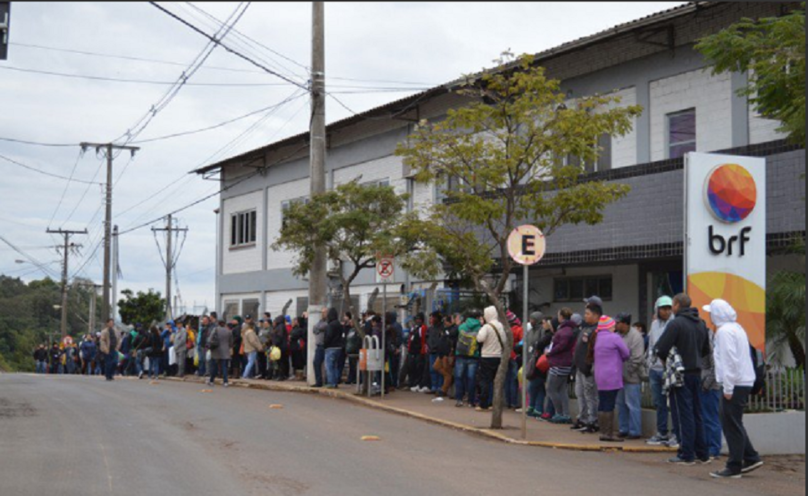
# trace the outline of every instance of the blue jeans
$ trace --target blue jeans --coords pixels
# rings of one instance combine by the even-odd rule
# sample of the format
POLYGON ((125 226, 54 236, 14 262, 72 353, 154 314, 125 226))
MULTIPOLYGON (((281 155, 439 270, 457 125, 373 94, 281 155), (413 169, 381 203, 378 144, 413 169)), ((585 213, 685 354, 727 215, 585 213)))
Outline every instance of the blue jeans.
POLYGON ((149 356, 149 378, 158 378, 160 373, 161 357, 149 356))
POLYGON ((429 368, 431 383, 431 390, 434 392, 440 391, 443 384, 443 376, 439 372, 435 370, 434 365, 437 360, 438 360, 439 356, 437 353, 429 353, 429 368))
POLYGON ((44 361, 36 361, 36 373, 39 374, 45 374, 47 371, 47 363, 44 361))
POLYGON ((721 390, 714 390, 704 391, 703 388, 700 392, 701 407, 704 425, 705 439, 709 456, 719 456, 722 444, 722 428, 719 413, 719 406, 721 395, 721 390))
POLYGON ((253 351, 248 354, 247 364, 242 375, 243 379, 251 378, 255 375, 253 375, 258 353, 257 351, 253 351))
POLYGON ((623 388, 618 394, 617 398, 619 429, 620 433, 627 433, 632 436, 638 436, 642 435, 641 420, 641 384, 630 384, 626 383, 623 388))
POLYGON ((390 380, 389 385, 393 388, 398 388, 398 383, 400 364, 400 355, 392 354, 389 359, 390 369, 390 375, 389 373, 390 380))
POLYGON ((507 372, 505 380, 505 393, 506 405, 509 407, 515 407, 519 404, 518 389, 518 380, 517 376, 518 368, 515 360, 509 360, 507 372))
POLYGON ((528 406, 541 415, 545 409, 543 408, 546 396, 545 377, 541 376, 528 382, 528 406))
POLYGON ((337 373, 336 377, 337 381, 335 384, 339 384, 341 382, 344 370, 346 363, 346 356, 345 350, 339 349, 339 355, 336 359, 337 367, 337 373))
POLYGON ((325 350, 325 360, 327 383, 330 386, 337 386, 339 381, 340 371, 339 362, 342 357, 342 350, 339 348, 330 348, 325 350))
POLYGON ((196 351, 198 358, 199 356, 197 372, 198 376, 203 377, 206 375, 206 362, 207 362, 206 358, 207 350, 200 346, 198 346, 196 351))
POLYGON ((323 386, 322 368, 325 361, 325 348, 321 345, 317 345, 315 351, 313 359, 313 365, 315 377, 315 384, 318 388, 323 386))
POLYGON ((108 380, 112 379, 114 375, 118 360, 118 354, 113 352, 106 355, 105 360, 105 375, 108 380))
POLYGON ((215 380, 217 373, 217 368, 219 372, 221 372, 223 383, 226 384, 228 383, 228 364, 229 360, 225 359, 212 359, 210 369, 210 382, 213 382, 215 380))
POLYGON ((679 440, 680 444, 679 457, 688 461, 692 461, 697 458, 702 460, 708 457, 705 439, 700 397, 701 381, 700 374, 684 373, 684 386, 673 389, 675 400, 673 404, 679 419, 678 426, 680 431, 679 440))
POLYGON ((662 392, 663 378, 663 372, 651 369, 649 372, 649 381, 652 393, 653 403, 656 410, 656 420, 657 432, 663 436, 668 436, 668 417, 669 413, 668 406, 668 397, 662 392))
POLYGON ((455 377, 456 400, 461 402, 466 392, 468 395, 468 404, 475 405, 477 400, 475 396, 476 388, 476 375, 479 362, 479 358, 456 356, 455 377))

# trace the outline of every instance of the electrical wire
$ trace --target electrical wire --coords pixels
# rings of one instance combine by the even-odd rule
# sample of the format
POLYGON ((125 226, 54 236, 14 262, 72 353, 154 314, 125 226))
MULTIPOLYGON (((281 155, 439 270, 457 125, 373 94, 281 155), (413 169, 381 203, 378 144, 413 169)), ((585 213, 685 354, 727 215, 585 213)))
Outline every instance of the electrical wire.
POLYGON ((4 141, 16 143, 20 144, 40 146, 47 147, 70 147, 79 146, 78 143, 53 143, 24 140, 4 137, 0 137, 0 141, 4 141))
POLYGON ((47 274, 55 278, 59 275, 53 272, 44 264, 40 262, 36 259, 30 255, 26 253, 17 247, 0 234, 0 241, 2 241, 12 248, 16 252, 26 258, 27 260, 41 269, 47 274))
POLYGON ((53 212, 47 226, 50 227, 54 219, 56 214, 60 208, 73 177, 79 162, 83 155, 83 150, 79 149, 79 153, 78 154, 75 162, 70 174, 70 178, 67 183, 66 183, 56 207, 53 212))
POLYGON ((8 162, 40 174, 68 181, 69 182, 71 181, 84 184, 100 184, 77 179, 73 179, 69 177, 56 174, 41 170, 36 168, 22 163, 16 160, 10 158, 4 155, 0 154, 0 159, 4 159, 8 162))

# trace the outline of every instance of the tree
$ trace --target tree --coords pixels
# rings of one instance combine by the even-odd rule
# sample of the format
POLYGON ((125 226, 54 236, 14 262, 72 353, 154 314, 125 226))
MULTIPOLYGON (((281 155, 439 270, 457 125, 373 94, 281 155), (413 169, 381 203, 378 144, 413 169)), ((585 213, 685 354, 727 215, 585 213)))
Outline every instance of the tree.
MULTIPOLYGON (((795 360, 797 366, 804 369, 806 360, 805 343, 805 324, 806 320, 805 297, 805 273, 796 271, 782 270, 774 274, 768 284, 766 295, 766 337, 773 350, 787 346, 795 360)), ((803 240, 792 248, 793 253, 802 255, 804 266, 805 245, 803 240)))
MULTIPOLYGON (((356 315, 350 296, 350 286, 362 270, 375 267, 377 253, 393 256, 401 255, 401 248, 394 239, 394 232, 402 217, 407 198, 407 194, 396 194, 391 186, 369 184, 363 185, 354 180, 314 197, 309 202, 294 202, 284 212, 284 220, 279 237, 272 246, 274 250, 286 249, 295 253, 293 271, 295 275, 302 276, 309 272, 313 262, 315 247, 325 247, 327 259, 339 265, 338 275, 342 286, 343 298, 352 314, 356 315)), ((359 319, 354 319, 355 329, 364 338, 364 331, 359 324, 359 319)))
POLYGON ((121 292, 125 298, 118 301, 118 308, 122 322, 128 325, 139 323, 148 326, 153 323, 161 321, 163 317, 165 306, 165 300, 161 298, 160 293, 150 289, 146 293, 138 291, 136 297, 131 289, 126 289, 121 292))
MULTIPOLYGON (((596 139, 603 134, 623 135, 631 129, 633 117, 641 112, 640 106, 618 107, 619 98, 595 95, 564 104, 566 97, 559 89, 559 82, 546 77, 543 68, 534 65, 532 56, 524 55, 513 63, 466 78, 466 85, 458 92, 472 99, 468 106, 448 111, 444 121, 433 123, 423 121, 407 142, 399 145, 397 152, 412 169, 418 182, 435 182, 446 187, 446 201, 435 204, 420 216, 409 216, 402 225, 399 236, 412 247, 402 264, 405 269, 419 276, 431 276, 447 269, 468 278, 477 291, 482 291, 496 308, 502 323, 507 323, 501 296, 513 266, 507 247, 508 234, 522 221, 535 223, 548 237, 563 224, 596 224, 602 220, 604 207, 627 194, 628 186, 582 179, 584 171, 580 163, 597 160, 599 152, 596 139), (491 275, 495 258, 500 261, 499 275, 491 275), (572 155, 580 160, 561 160, 572 155)), ((502 428, 502 390, 514 337, 505 324, 507 340, 495 381, 492 428, 502 428)), ((501 63, 510 62, 511 55, 505 53, 501 63)))
POLYGON ((805 2, 800 9, 780 17, 772 17, 755 20, 746 18, 717 33, 702 38, 695 46, 713 67, 713 74, 728 72, 748 72, 749 80, 747 87, 739 90, 738 94, 748 96, 756 111, 765 117, 779 120, 781 124, 779 131, 788 133, 791 140, 797 143, 805 143, 805 56, 806 42, 804 21, 805 15, 805 2))

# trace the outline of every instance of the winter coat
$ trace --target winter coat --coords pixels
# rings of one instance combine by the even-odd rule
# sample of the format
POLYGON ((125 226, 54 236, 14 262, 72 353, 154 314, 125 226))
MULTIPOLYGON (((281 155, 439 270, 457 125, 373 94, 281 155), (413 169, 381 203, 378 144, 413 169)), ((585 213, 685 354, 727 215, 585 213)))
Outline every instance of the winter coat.
POLYGON ((631 327, 625 335, 620 335, 630 352, 629 359, 623 363, 623 382, 629 384, 639 384, 642 382, 640 374, 640 370, 645 360, 645 354, 643 337, 635 328, 631 327))
MULTIPOLYGON (((86 340, 81 343, 80 348, 81 357, 86 361, 90 361, 94 360, 97 353, 97 347, 92 340, 86 340)), ((47 356, 46 352, 44 356, 47 356)))
POLYGON ((573 334, 574 324, 568 320, 560 324, 552 339, 552 348, 547 354, 547 359, 550 367, 571 367, 573 362, 573 353, 575 345, 575 339, 573 334))
POLYGON ((162 357, 163 352, 164 340, 159 333, 151 333, 151 341, 150 345, 152 349, 148 356, 150 359, 162 357))
POLYGON ((427 335, 426 325, 414 325, 410 331, 408 337, 408 353, 415 355, 423 355, 428 352, 427 335))
POLYGON ((661 372, 664 368, 661 362, 653 350, 656 344, 665 331, 669 323, 673 321, 674 316, 671 313, 671 317, 666 321, 659 318, 658 308, 655 304, 654 312, 657 317, 652 323, 648 335, 648 365, 649 369, 661 372))
POLYGON ((335 308, 329 308, 327 315, 327 326, 325 332, 324 342, 323 344, 326 349, 333 348, 344 348, 343 327, 339 320, 338 313, 335 308))
POLYGON ((601 391, 608 391, 623 389, 623 363, 630 358, 630 351, 623 340, 617 333, 609 331, 599 331, 594 348, 594 376, 597 389, 601 391))
POLYGON ((186 329, 182 327, 179 327, 173 336, 173 343, 175 350, 176 354, 185 354, 187 351, 186 344, 188 335, 186 329))
POLYGON ((502 354, 503 345, 507 345, 507 335, 503 325, 499 322, 496 307, 492 305, 484 309, 484 315, 485 323, 482 327, 477 335, 477 341, 482 344, 481 354, 482 358, 501 358, 502 354))
POLYGON ((232 331, 226 326, 215 327, 215 331, 218 335, 219 345, 215 350, 211 350, 211 359, 216 360, 228 360, 232 357, 233 336, 232 331))
POLYGON ((285 320, 283 317, 277 317, 275 321, 275 326, 271 334, 271 339, 272 345, 278 347, 283 352, 288 352, 288 343, 289 337, 287 331, 285 320))
POLYGON ((656 344, 654 352, 662 359, 666 359, 671 348, 675 346, 682 358, 685 373, 696 373, 700 374, 702 365, 702 358, 710 353, 706 324, 699 317, 698 309, 691 307, 680 310, 674 319, 668 324, 664 333, 656 344))
POLYGON ((246 328, 243 333, 244 353, 247 354, 254 352, 264 352, 264 347, 255 332, 254 328, 246 328))
POLYGON ((715 348, 713 352, 716 379, 722 386, 725 394, 734 394, 735 386, 746 387, 753 387, 756 377, 750 350, 750 346, 746 332, 742 326, 737 323, 737 315, 734 309, 724 300, 714 300, 710 305, 711 320, 717 328, 715 336, 715 348))
POLYGON ((584 376, 589 377, 592 375, 592 366, 586 363, 586 359, 588 350, 589 342, 596 331, 597 324, 587 324, 585 321, 581 326, 577 338, 573 355, 573 364, 577 371, 580 371, 584 376))

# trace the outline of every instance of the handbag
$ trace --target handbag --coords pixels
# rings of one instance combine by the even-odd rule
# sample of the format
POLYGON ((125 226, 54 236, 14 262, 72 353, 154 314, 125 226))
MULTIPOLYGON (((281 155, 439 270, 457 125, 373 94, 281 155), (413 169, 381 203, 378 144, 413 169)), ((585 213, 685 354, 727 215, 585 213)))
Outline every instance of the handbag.
POLYGON ((540 373, 536 366, 539 359, 541 350, 537 348, 533 350, 528 358, 527 363, 535 365, 527 370, 526 377, 529 380, 534 380, 540 377, 540 373))
POLYGON ((273 345, 270 350, 269 353, 269 359, 272 361, 277 361, 281 359, 281 355, 282 355, 281 351, 279 347, 273 345))
POLYGON ((549 361, 547 358, 546 354, 542 354, 538 359, 536 363, 536 367, 542 374, 546 374, 549 370, 550 366, 549 361))

